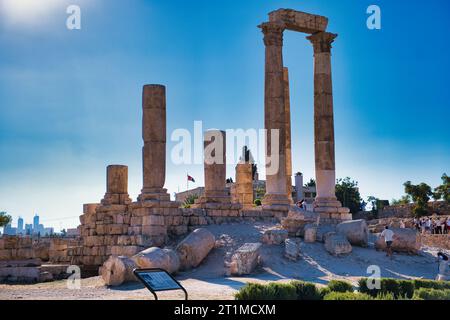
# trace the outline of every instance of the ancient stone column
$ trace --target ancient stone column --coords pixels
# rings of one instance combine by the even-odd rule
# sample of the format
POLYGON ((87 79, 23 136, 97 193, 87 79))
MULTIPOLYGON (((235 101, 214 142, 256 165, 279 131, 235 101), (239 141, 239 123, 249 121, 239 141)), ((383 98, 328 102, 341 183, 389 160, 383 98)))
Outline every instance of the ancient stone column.
POLYGON ((289 202, 287 197, 286 184, 286 122, 283 62, 282 52, 284 24, 277 22, 269 22, 259 25, 264 34, 265 54, 265 129, 267 130, 266 141, 266 194, 263 200, 263 205, 274 209, 278 207, 281 209, 287 209, 289 202), (278 132, 278 139, 272 139, 272 132, 278 132))
POLYGON ((287 196, 290 202, 293 203, 292 194, 292 158, 291 135, 291 127, 290 104, 290 94, 289 79, 289 75, 288 68, 284 66, 283 73, 284 86, 285 96, 284 94, 285 102, 285 109, 286 131, 286 188, 287 196))
POLYGON ((166 201, 170 200, 170 196, 164 188, 165 181, 166 155, 166 97, 165 86, 161 85, 145 85, 143 89, 142 106, 143 110, 142 127, 142 136, 144 141, 144 145, 142 150, 143 166, 143 187, 138 200, 142 201, 149 200, 162 200, 166 201))
POLYGON ((235 195, 237 202, 241 204, 244 209, 253 208, 253 188, 252 167, 252 163, 241 162, 243 163, 237 163, 236 171, 235 195))
POLYGON ((230 198, 226 189, 226 135, 225 131, 215 130, 207 130, 204 135, 204 166, 205 188, 204 196, 205 196, 207 202, 230 202, 230 198))
POLYGON ((101 202, 103 205, 120 204, 127 204, 131 202, 128 192, 128 167, 124 165, 109 165, 107 168, 107 190, 105 195, 101 202))
POLYGON ((340 213, 344 214, 348 213, 348 208, 342 208, 341 203, 336 199, 335 192, 335 153, 334 130, 333 103, 332 85, 331 64, 331 52, 332 44, 337 35, 326 32, 319 32, 307 37, 313 45, 314 53, 314 121, 315 155, 316 185, 317 196, 315 202, 315 211, 323 213, 327 217, 331 219, 340 219, 340 213))

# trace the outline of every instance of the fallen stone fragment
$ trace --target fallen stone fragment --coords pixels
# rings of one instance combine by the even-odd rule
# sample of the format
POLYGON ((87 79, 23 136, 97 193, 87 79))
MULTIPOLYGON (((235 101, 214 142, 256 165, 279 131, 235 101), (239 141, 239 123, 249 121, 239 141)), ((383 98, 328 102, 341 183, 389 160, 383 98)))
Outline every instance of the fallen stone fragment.
POLYGON ((335 233, 334 232, 330 232, 325 235, 325 249, 331 254, 335 256, 339 256, 344 255, 351 253, 352 249, 352 246, 344 235, 335 233))
POLYGON ((317 232, 317 225, 313 224, 309 224, 305 226, 304 231, 304 241, 307 243, 312 243, 316 242, 317 232))
POLYGON ((205 228, 200 228, 195 230, 190 234, 177 246, 176 251, 178 254, 180 261, 180 270, 186 270, 198 266, 214 247, 215 245, 215 238, 213 234, 205 228))
POLYGON ((174 250, 168 249, 163 249, 156 247, 151 248, 147 249, 140 252, 131 258, 139 268, 160 268, 165 270, 170 273, 174 273, 177 272, 180 266, 180 262, 179 258, 177 254, 174 250))
POLYGON ((288 232, 287 230, 279 229, 269 229, 264 232, 264 233, 262 237, 262 241, 264 244, 271 245, 278 245, 283 243, 288 237, 288 232))
POLYGON ((298 240, 296 239, 286 239, 285 242, 285 257, 293 261, 297 261, 300 255, 300 244, 298 240))
POLYGON ((361 246, 366 247, 368 244, 368 238, 369 232, 366 221, 362 219, 358 220, 352 220, 343 222, 337 225, 336 229, 338 233, 345 235, 348 241, 353 245, 361 246))
POLYGON ((134 276, 133 271, 137 266, 135 262, 131 258, 123 256, 110 256, 100 269, 100 274, 102 278, 106 285, 112 286, 116 286, 120 285, 125 282, 133 281, 137 281, 136 277, 134 276))
POLYGON ((251 274, 256 267, 260 262, 260 253, 261 243, 246 243, 235 251, 231 259, 231 262, 229 266, 229 273, 232 275, 240 275, 251 274))
MULTIPOLYGON (((417 254, 421 247, 421 237, 419 233, 412 229, 392 228, 391 229, 394 233, 394 237, 392 245, 392 250, 396 252, 403 252, 413 254, 417 254)), ((379 237, 375 243, 375 248, 378 250, 386 250, 386 245, 384 237, 379 237)))

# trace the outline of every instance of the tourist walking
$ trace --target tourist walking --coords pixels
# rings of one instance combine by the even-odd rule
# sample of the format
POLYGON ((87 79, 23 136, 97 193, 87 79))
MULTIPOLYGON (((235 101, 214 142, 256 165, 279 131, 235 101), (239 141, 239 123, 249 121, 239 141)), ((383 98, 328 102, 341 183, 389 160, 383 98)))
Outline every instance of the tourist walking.
POLYGON ((400 220, 400 227, 401 229, 405 229, 405 224, 403 220, 400 220))
POLYGON ((448 281, 449 279, 449 274, 448 276, 449 271, 448 269, 449 257, 445 254, 439 251, 437 255, 438 259, 439 266, 438 270, 438 274, 436 278, 437 281, 448 281))
POLYGON ((388 226, 387 225, 381 234, 380 237, 384 237, 384 240, 386 244, 386 256, 393 258, 392 257, 392 246, 394 238, 394 232, 388 228, 390 227, 388 226))

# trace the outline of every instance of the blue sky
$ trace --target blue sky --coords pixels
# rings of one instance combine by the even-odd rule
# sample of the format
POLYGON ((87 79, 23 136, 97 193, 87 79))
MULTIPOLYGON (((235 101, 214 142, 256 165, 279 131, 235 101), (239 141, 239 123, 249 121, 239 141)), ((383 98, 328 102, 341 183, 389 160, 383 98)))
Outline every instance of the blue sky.
MULTIPOLYGON (((329 31, 339 34, 332 52, 335 116, 337 177, 349 176, 358 181, 363 196, 373 195, 386 199, 399 198, 403 193, 402 183, 408 180, 438 185, 442 173, 450 171, 450 131, 448 127, 450 100, 448 87, 450 66, 448 35, 450 31, 450 3, 446 0, 413 1, 399 0, 282 1, 268 0, 189 0, 134 0, 130 1, 108 0, 0 0, 0 209, 30 221, 37 211, 44 223, 59 228, 76 227, 83 203, 98 202, 105 192, 105 169, 108 164, 125 164, 129 166, 129 192, 134 199, 141 189, 141 92, 143 84, 158 83, 167 85, 168 139, 175 128, 192 129, 194 120, 202 120, 204 128, 263 128, 264 46, 258 24, 267 20, 267 13, 278 8, 289 8, 330 17, 329 31), (368 30, 366 8, 372 4, 380 5, 382 13, 382 30, 368 30), (68 30, 65 25, 67 17, 66 8, 71 3, 81 7, 81 30, 68 30)), ((293 171, 303 171, 305 178, 314 177, 313 140, 313 70, 312 49, 304 34, 287 32, 285 36, 284 61, 290 72, 293 149, 293 171)), ((186 172, 195 177, 198 186, 203 184, 203 165, 173 165, 168 157, 166 186, 171 193, 186 189, 186 172)), ((233 167, 229 165, 227 175, 234 176, 233 167)), ((175 144, 169 141, 168 153, 175 144)))

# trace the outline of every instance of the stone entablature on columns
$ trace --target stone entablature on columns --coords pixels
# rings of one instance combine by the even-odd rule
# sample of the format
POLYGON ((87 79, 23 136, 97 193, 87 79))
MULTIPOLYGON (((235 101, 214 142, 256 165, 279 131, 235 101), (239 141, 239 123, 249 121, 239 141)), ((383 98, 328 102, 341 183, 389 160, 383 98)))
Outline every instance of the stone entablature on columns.
POLYGON ((321 16, 307 13, 290 9, 279 9, 269 13, 269 22, 280 22, 284 24, 286 29, 294 31, 312 34, 319 32, 325 31, 328 25, 328 18, 321 16))

